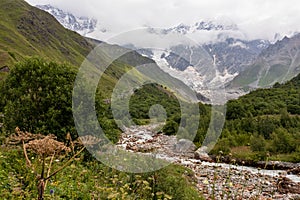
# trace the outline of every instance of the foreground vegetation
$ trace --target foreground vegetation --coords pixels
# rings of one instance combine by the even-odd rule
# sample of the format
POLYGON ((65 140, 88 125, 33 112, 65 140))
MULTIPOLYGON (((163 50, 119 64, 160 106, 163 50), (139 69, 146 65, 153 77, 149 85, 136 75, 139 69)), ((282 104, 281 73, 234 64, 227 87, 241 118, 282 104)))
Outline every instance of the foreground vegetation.
MULTIPOLYGON (((45 191, 44 199, 131 199, 176 199, 180 200, 185 199, 201 199, 199 194, 195 188, 193 181, 193 173, 189 170, 183 167, 175 165, 171 165, 166 168, 153 173, 135 174, 120 172, 111 168, 107 167, 89 156, 87 151, 60 172, 58 176, 53 176, 49 181, 45 191)), ((1 148, 0 155, 0 190, 2 199, 36 199, 38 195, 37 186, 37 178, 31 169, 26 167, 22 149, 17 147, 9 147, 1 148)), ((69 159, 68 155, 63 155, 53 161, 53 171, 62 166, 65 161, 69 159)), ((41 158, 31 152, 28 156, 33 164, 37 167, 41 160, 41 158)), ((46 157, 47 168, 52 157, 46 157)))

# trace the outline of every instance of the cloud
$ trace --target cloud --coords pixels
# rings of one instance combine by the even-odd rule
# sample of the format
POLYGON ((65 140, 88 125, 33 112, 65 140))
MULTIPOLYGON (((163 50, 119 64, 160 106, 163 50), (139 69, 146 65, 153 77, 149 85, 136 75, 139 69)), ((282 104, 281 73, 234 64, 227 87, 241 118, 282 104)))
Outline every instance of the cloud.
POLYGON ((115 34, 146 26, 161 28, 174 26, 180 23, 192 24, 202 19, 226 18, 231 20, 237 24, 246 34, 249 39, 259 38, 268 39, 272 39, 276 33, 280 33, 281 35, 285 35, 295 31, 300 31, 300 1, 296 0, 282 1, 284 0, 250 0, 246 1, 234 0, 211 0, 207 1, 191 0, 166 0, 162 1, 154 0, 90 0, 86 1, 78 0, 25 0, 34 5, 37 4, 50 4, 80 16, 87 16, 96 18, 101 26, 111 31, 115 34))

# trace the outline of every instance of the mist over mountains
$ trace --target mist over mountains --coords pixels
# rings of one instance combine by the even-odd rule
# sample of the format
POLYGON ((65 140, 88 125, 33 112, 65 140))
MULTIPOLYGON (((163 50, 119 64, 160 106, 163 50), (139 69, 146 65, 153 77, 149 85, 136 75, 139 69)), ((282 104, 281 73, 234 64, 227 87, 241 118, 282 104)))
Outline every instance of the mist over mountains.
MULTIPOLYGON (((111 38, 108 42, 118 44, 136 50, 141 54, 154 60, 164 71, 181 80, 193 89, 209 98, 210 89, 216 87, 226 88, 228 93, 228 98, 235 98, 254 88, 267 87, 271 86, 277 82, 283 83, 297 75, 299 71, 298 45, 299 35, 296 34, 291 38, 284 37, 281 41, 282 35, 274 33, 274 40, 266 40, 262 39, 248 40, 246 34, 232 21, 226 18, 213 20, 200 20, 197 22, 189 24, 180 24, 173 27, 158 29, 151 27, 147 27, 137 31, 129 31, 127 35, 125 34, 111 38), (180 37, 185 39, 189 42, 176 43, 176 39, 180 37)), ((101 40, 110 34, 109 30, 104 27, 99 21, 85 17, 77 17, 70 13, 49 5, 37 7, 46 11, 53 15, 63 26, 79 33, 84 36, 101 40)))

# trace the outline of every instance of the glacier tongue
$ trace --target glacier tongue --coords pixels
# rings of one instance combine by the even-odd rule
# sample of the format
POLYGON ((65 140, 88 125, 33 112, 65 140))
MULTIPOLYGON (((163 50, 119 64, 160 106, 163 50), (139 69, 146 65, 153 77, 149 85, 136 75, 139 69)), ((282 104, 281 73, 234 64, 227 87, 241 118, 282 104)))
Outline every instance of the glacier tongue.
MULTIPOLYGON (((216 91, 221 90, 225 90, 224 86, 234 78, 238 75, 238 73, 230 74, 226 70, 222 73, 217 70, 215 76, 211 80, 211 75, 202 74, 192 65, 188 66, 185 70, 180 70, 173 67, 168 62, 165 58, 170 54, 170 50, 152 50, 152 56, 146 55, 147 56, 154 60, 157 64, 163 71, 180 80, 195 91, 197 93, 203 94, 206 98, 211 99, 215 97, 216 91)), ((230 94, 228 97, 234 96, 230 90, 230 94)), ((239 96, 239 93, 234 94, 239 96)))

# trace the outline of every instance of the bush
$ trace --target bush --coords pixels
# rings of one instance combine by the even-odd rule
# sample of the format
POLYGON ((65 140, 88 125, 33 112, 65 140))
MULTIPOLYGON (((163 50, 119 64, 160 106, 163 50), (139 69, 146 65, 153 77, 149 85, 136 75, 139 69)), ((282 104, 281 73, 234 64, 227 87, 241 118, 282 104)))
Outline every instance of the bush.
POLYGON ((221 150, 225 155, 226 153, 226 155, 230 153, 230 142, 228 138, 221 138, 214 147, 211 152, 213 154, 218 154, 221 150))
POLYGON ((252 151, 260 152, 264 152, 266 149, 266 143, 264 137, 262 135, 254 134, 255 135, 251 136, 250 141, 250 146, 252 151))
POLYGON ((177 133, 178 129, 178 125, 175 121, 171 120, 169 120, 168 122, 167 120, 165 127, 164 125, 163 132, 167 135, 175 135, 177 133))
POLYGON ((272 139, 272 151, 280 153, 290 153, 296 150, 296 145, 294 142, 292 135, 290 135, 286 129, 280 128, 279 128, 271 135, 272 139))
POLYGON ((73 82, 76 77, 76 71, 71 67, 64 64, 59 64, 52 62, 47 62, 41 59, 35 58, 31 58, 15 65, 5 81, 2 89, 3 93, 3 99, 5 103, 4 112, 5 117, 4 119, 5 129, 8 131, 13 131, 17 125, 22 130, 36 133, 40 132, 45 134, 49 133, 53 133, 60 139, 64 139, 64 135, 67 131, 74 133, 74 124, 72 114, 72 98, 73 82))

